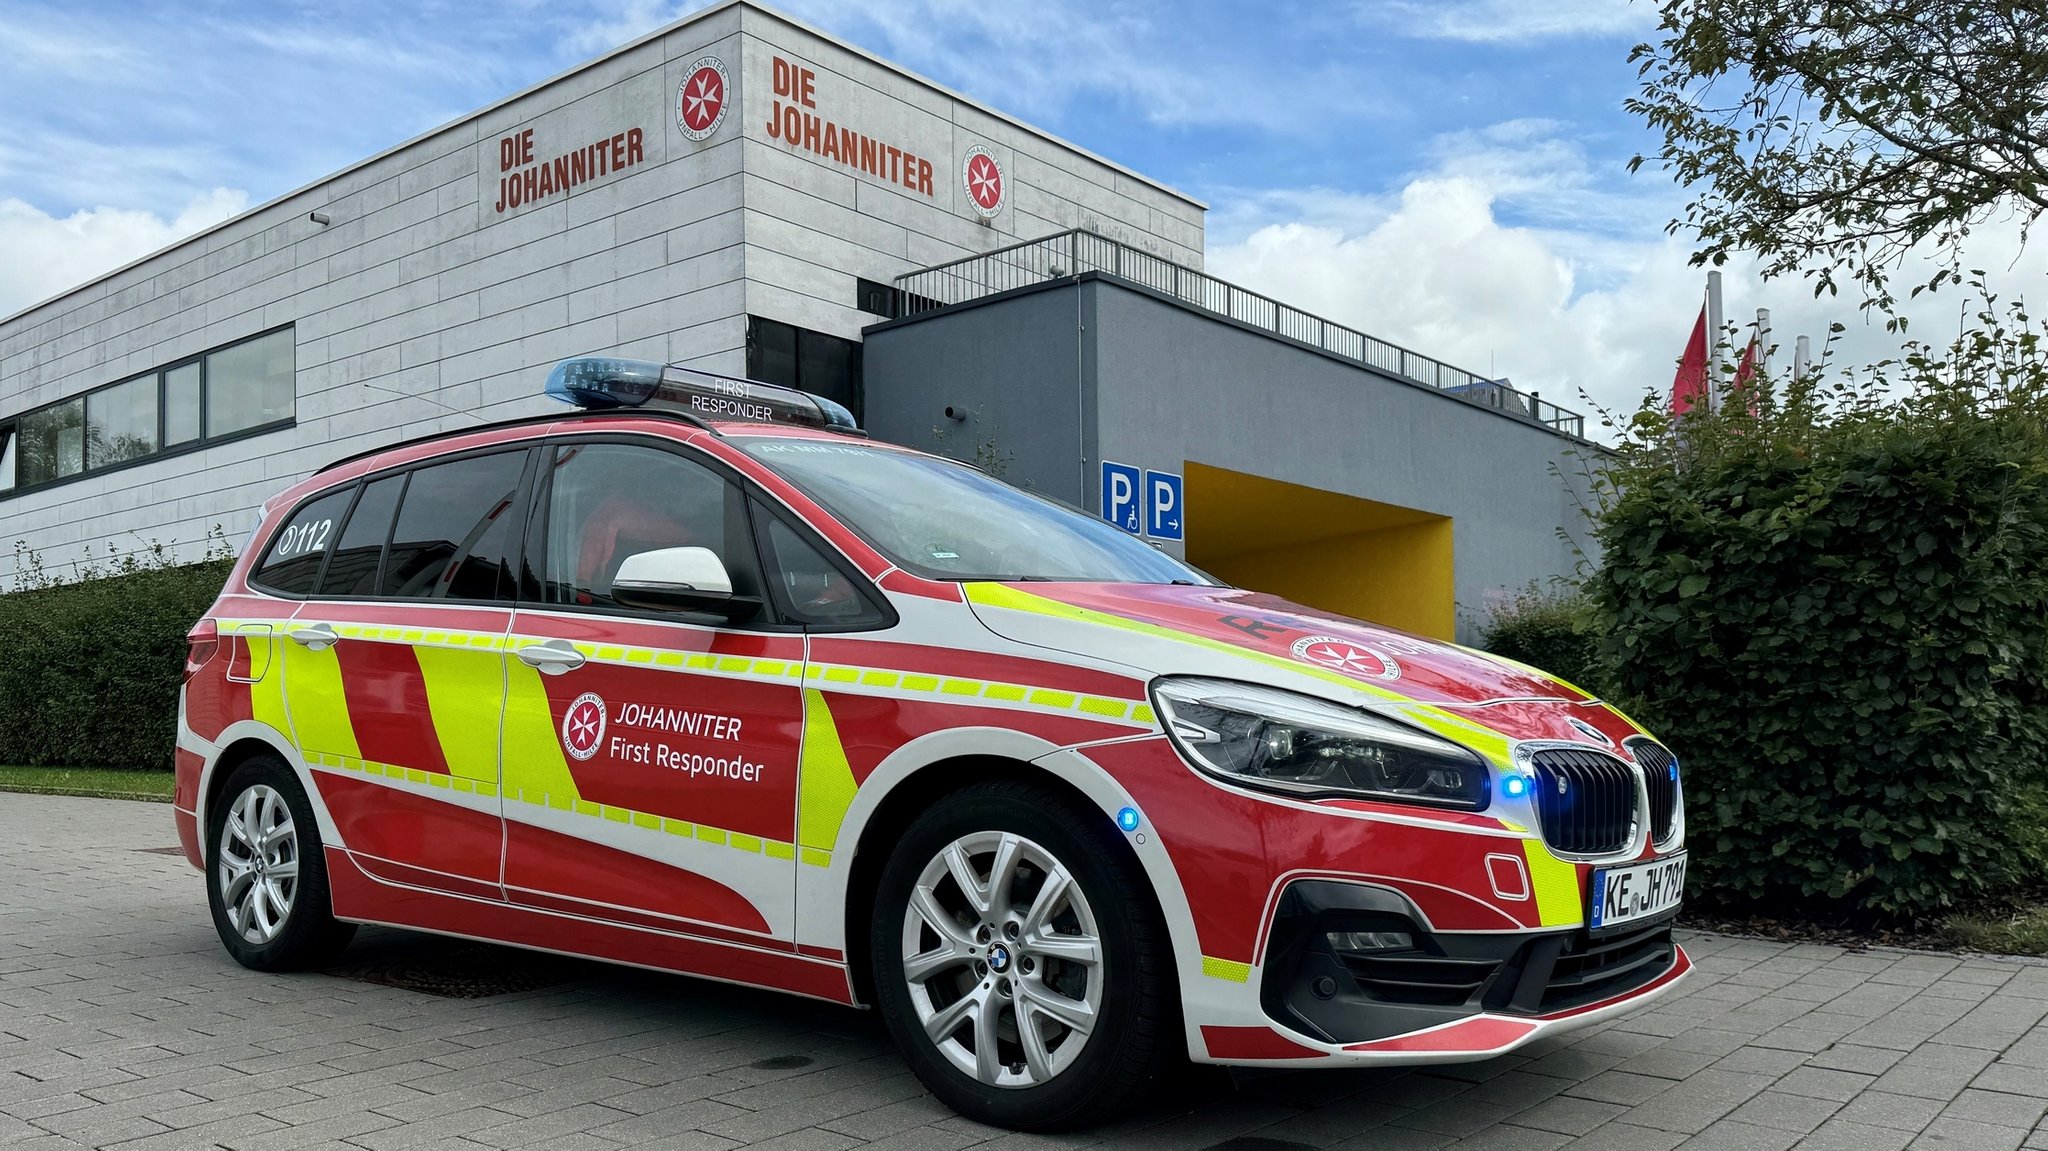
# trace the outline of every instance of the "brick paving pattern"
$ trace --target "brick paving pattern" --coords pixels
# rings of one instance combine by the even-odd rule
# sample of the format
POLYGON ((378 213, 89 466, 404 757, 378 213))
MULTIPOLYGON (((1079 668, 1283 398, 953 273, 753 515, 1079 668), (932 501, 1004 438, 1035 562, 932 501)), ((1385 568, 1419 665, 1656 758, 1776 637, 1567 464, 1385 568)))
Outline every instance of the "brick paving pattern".
MULTIPOLYGON (((1074 1136, 1034 1137, 993 1130, 955 1117, 919 1089, 873 1015, 681 978, 580 964, 552 987, 475 999, 454 999, 332 975, 267 976, 237 968, 220 948, 204 909, 202 880, 180 857, 155 851, 174 842, 168 806, 0 793, 0 1146, 11 1148, 232 1148, 238 1151, 665 1147, 713 1151, 740 1146, 828 1151, 864 1145, 902 1149, 1123 1147, 1272 1151, 1312 1148, 1692 1149, 2048 1149, 2048 965, 1926 953, 1865 952, 1704 936, 1686 940, 1700 966, 1681 994, 1643 1014, 1485 1063, 1429 1069, 1240 1074, 1196 1070, 1118 1125, 1074 1136)), ((461 944, 366 929, 343 962, 451 954, 461 944)), ((472 962, 521 964, 518 954, 491 949, 472 962)))

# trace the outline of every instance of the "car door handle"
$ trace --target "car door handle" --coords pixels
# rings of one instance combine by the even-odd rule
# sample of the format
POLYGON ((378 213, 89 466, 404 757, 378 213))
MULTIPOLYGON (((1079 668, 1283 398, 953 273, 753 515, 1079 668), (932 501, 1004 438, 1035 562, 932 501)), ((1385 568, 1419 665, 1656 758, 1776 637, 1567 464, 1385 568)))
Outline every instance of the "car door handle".
POLYGON ((324 623, 315 623, 294 628, 288 633, 290 638, 312 651, 323 651, 337 643, 340 637, 331 625, 324 623))
POLYGON ((567 641, 556 639, 519 648, 516 656, 525 664, 547 674, 559 675, 582 666, 586 661, 586 657, 567 641))

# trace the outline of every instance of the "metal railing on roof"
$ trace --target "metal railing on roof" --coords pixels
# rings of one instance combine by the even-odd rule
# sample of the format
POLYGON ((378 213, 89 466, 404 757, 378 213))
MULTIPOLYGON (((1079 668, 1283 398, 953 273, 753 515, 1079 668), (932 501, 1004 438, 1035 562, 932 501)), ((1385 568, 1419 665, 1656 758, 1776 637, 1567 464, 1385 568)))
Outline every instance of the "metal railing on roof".
POLYGON ((1173 298, 1190 307, 1267 331, 1390 375, 1444 391, 1541 424, 1568 435, 1583 438, 1585 417, 1528 393, 1299 310, 1278 301, 1087 230, 1073 229, 897 276, 905 315, 913 315, 1088 272, 1107 274, 1173 298))

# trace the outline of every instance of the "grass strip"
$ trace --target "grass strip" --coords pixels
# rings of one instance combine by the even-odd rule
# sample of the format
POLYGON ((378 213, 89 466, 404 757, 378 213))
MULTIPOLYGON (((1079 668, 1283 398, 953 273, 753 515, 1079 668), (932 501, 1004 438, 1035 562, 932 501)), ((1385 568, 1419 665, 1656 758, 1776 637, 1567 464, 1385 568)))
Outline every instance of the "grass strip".
POLYGON ((30 767, 0 765, 0 791, 143 800, 170 802, 174 791, 174 774, 167 771, 135 770, 100 768, 30 767))

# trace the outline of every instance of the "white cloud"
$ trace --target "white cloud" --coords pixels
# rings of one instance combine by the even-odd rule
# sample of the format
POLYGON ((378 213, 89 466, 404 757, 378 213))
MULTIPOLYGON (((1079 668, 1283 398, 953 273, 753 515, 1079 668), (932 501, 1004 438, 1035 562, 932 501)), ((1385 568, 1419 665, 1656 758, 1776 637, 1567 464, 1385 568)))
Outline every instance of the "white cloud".
MULTIPOLYGON (((1684 240, 1659 234, 1676 203, 1674 191, 1637 180, 1607 188, 1551 138, 1519 131, 1467 137, 1437 168, 1412 176, 1399 192, 1379 197, 1318 189, 1216 194, 1207 267, 1212 273, 1478 374, 1499 378, 1591 416, 1591 404, 1626 413, 1650 390, 1666 392, 1704 295, 1705 271, 1689 265, 1684 240)), ((1855 296, 1815 298, 1803 280, 1762 281, 1751 263, 1723 268, 1726 321, 1749 325, 1759 307, 1770 308, 1779 366, 1788 365, 1796 335, 1810 335, 1818 357, 1832 321, 1848 325, 1835 354, 1837 364, 1865 364, 1895 353, 1900 339, 1858 310, 1855 296)), ((2019 257, 2017 225, 1980 228, 1971 236, 1970 261, 1990 271, 1995 292, 2017 294, 2040 286, 2048 267, 2048 244, 2019 257)), ((1909 304, 1912 336, 1942 343, 1958 331, 1965 293, 1949 288, 1909 304)), ((1931 273, 1932 264, 1920 258, 1900 273, 1902 284, 1931 273)))
POLYGON ((9 255, 0 265, 0 316, 8 315, 79 285, 238 213, 247 206, 248 194, 239 190, 216 188, 192 199, 179 213, 168 219, 147 211, 99 207, 83 209, 63 218, 54 217, 17 198, 0 198, 0 251, 9 255))
POLYGON ((1524 0, 1370 0, 1359 9, 1364 18, 1413 37, 1494 43, 1591 36, 1643 36, 1655 30, 1657 7, 1646 0, 1546 0, 1537 4, 1524 0))
POLYGON ((667 0, 605 0, 595 6, 600 10, 596 16, 571 28, 563 38, 563 48, 580 57, 592 57, 615 49, 704 6, 691 0, 678 3, 667 0))
MULTIPOLYGON (((1141 2, 1097 3, 1086 0, 1042 0, 1029 4, 991 4, 973 0, 784 0, 789 14, 827 28, 857 44, 1023 118, 1051 121, 1075 104, 1105 96, 1126 102, 1151 124, 1198 127, 1249 127, 1295 135, 1321 131, 1327 124, 1301 113, 1306 106, 1339 109, 1344 116, 1365 116, 1388 103, 1360 70, 1331 61, 1317 64, 1296 60, 1283 69, 1264 69, 1249 77, 1247 53, 1238 45, 1216 42, 1171 5, 1141 2)), ((577 26, 564 38, 565 47, 585 55, 610 50, 703 6, 699 0, 600 0, 598 16, 577 26)))

